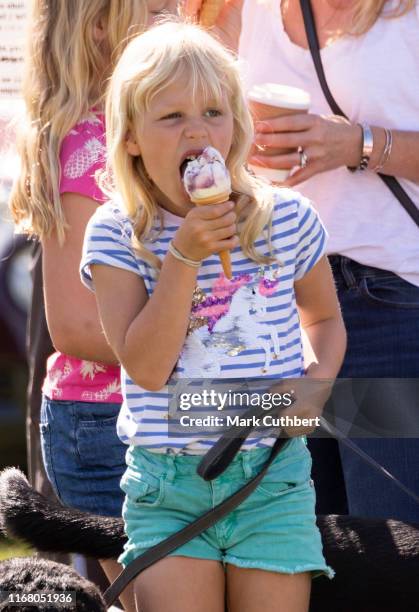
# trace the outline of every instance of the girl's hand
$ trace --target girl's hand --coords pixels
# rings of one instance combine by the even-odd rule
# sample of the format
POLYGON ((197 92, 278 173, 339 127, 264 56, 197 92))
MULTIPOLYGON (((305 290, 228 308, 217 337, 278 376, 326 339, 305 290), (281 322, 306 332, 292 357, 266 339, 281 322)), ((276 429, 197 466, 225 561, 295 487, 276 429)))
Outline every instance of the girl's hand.
POLYGON ((289 425, 282 428, 285 433, 290 437, 294 437, 307 435, 313 432, 319 424, 318 419, 322 414, 324 406, 331 393, 334 381, 311 378, 310 374, 308 371, 306 377, 289 381, 282 381, 269 389, 270 394, 279 393, 292 392, 295 402, 289 407, 281 410, 277 415, 283 417, 287 416, 291 418, 297 417, 301 420, 306 419, 304 424, 293 426, 289 425))
POLYGON ((297 170, 285 181, 285 185, 291 187, 319 173, 343 166, 355 167, 359 164, 362 148, 362 130, 360 126, 351 124, 344 118, 337 116, 325 116, 303 113, 298 113, 291 115, 278 117, 260 122, 255 124, 255 145, 257 150, 248 161, 252 164, 278 169, 289 169, 300 166, 300 155, 297 149, 301 146, 307 157, 307 162, 306 166, 297 170), (291 153, 269 156, 269 147, 281 147, 285 149, 295 149, 291 153))
POLYGON ((189 211, 180 227, 176 233, 173 242, 175 247, 186 257, 193 260, 200 261, 215 253, 225 250, 233 249, 240 243, 237 235, 236 216, 234 210, 235 202, 227 201, 219 204, 197 206, 189 211))
MULTIPOLYGON (((226 0, 224 6, 221 10, 215 25, 210 31, 215 34, 220 41, 230 50, 237 51, 241 29, 241 14, 244 0, 226 0)), ((199 11, 204 0, 183 0, 181 9, 183 14, 193 20, 197 20, 199 15, 199 11)))

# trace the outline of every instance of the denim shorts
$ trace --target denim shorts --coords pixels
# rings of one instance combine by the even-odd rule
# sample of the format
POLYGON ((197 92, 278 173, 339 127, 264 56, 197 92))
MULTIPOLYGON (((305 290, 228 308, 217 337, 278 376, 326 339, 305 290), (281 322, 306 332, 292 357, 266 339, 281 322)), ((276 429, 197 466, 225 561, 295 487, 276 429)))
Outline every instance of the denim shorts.
MULTIPOLYGON (((327 566, 322 553, 322 544, 314 513, 315 499, 314 487, 310 477, 311 457, 302 438, 295 438, 288 443, 278 456, 256 490, 237 508, 213 526, 175 551, 170 555, 214 560, 244 568, 253 568, 290 574, 311 571, 313 575, 326 574, 331 578, 334 572, 327 566)), ((122 478, 121 487, 126 493, 123 514, 128 541, 118 562, 126 565, 151 547, 187 525, 234 493, 259 471, 269 455, 270 449, 258 449, 240 452, 222 475, 207 483, 195 473, 202 456, 181 455, 152 453, 139 447, 130 447, 127 453, 127 470, 122 478)))
POLYGON ((120 480, 126 468, 125 455, 127 448, 118 438, 116 432, 116 422, 121 404, 50 400, 44 396, 41 409, 41 419, 40 428, 43 459, 47 475, 58 497, 64 505, 73 507, 88 512, 106 516, 121 516, 122 506, 124 496, 120 488, 120 480))

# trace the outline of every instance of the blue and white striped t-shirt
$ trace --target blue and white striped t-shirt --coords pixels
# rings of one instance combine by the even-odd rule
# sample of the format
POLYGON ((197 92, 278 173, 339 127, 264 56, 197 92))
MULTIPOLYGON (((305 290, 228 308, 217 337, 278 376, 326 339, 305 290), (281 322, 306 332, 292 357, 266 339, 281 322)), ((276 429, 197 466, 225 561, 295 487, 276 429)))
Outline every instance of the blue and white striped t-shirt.
MULTIPOLYGON (((156 452, 205 453, 218 437, 203 437, 184 428, 175 437, 170 432, 169 398, 172 387, 181 379, 210 379, 214 381, 225 379, 258 379, 267 382, 260 391, 267 391, 275 379, 297 377, 303 375, 303 360, 300 327, 294 292, 294 281, 301 279, 318 261, 324 253, 326 233, 315 211, 308 200, 297 193, 286 189, 277 189, 274 193, 271 239, 272 252, 279 262, 271 265, 260 265, 247 258, 239 246, 231 252, 233 277, 230 281, 224 277, 218 255, 211 256, 202 262, 197 279, 201 297, 192 308, 190 329, 170 383, 158 392, 149 391, 136 384, 121 366, 121 385, 124 399, 117 426, 119 438, 126 444, 138 445, 156 452)), ((90 269, 90 264, 103 264, 131 271, 143 279, 147 292, 151 295, 156 283, 156 275, 151 265, 139 257, 132 245, 132 225, 127 215, 111 202, 98 208, 87 226, 81 266, 82 280, 93 290, 90 269)), ((164 227, 161 233, 155 232, 144 245, 162 260, 165 256, 169 245, 183 219, 163 210, 164 227)), ((274 439, 256 435, 247 439, 243 449, 271 445, 274 439)), ((267 233, 263 232, 255 244, 260 253, 269 254, 267 233)))

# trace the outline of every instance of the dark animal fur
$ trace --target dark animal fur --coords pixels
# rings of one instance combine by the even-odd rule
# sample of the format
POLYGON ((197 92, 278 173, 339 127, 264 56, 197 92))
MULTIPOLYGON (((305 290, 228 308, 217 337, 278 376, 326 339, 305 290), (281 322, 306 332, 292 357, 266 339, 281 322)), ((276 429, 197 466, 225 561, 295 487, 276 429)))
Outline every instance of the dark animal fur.
POLYGON ((23 473, 15 468, 9 468, 0 473, 0 528, 12 538, 16 538, 24 540, 40 551, 77 553, 88 556, 105 559, 117 557, 122 551, 125 538, 122 519, 118 519, 107 517, 99 517, 74 509, 65 507, 57 502, 49 501, 30 487, 23 473))
MULTIPOLYGON (((419 526, 393 520, 365 519, 346 516, 329 515, 318 517, 318 523, 322 536, 325 556, 328 564, 336 570, 336 576, 332 581, 322 577, 313 581, 310 612, 407 612, 417 608, 419 597, 419 526)), ((29 486, 23 474, 13 467, 0 474, 0 523, 4 532, 11 536, 25 540, 40 550, 55 552, 75 552, 101 558, 116 557, 121 552, 125 539, 122 519, 93 516, 46 500, 29 486)))
POLYGON ((6 594, 0 598, 0 611, 5 612, 32 612, 36 609, 41 609, 46 612, 57 612, 58 608, 61 612, 106 612, 106 607, 103 598, 96 586, 81 576, 73 569, 63 564, 34 557, 21 557, 0 562, 0 591, 21 595, 25 594, 45 592, 75 592, 75 605, 70 603, 59 608, 55 604, 47 605, 37 608, 32 605, 21 604, 17 606, 8 602, 6 594))

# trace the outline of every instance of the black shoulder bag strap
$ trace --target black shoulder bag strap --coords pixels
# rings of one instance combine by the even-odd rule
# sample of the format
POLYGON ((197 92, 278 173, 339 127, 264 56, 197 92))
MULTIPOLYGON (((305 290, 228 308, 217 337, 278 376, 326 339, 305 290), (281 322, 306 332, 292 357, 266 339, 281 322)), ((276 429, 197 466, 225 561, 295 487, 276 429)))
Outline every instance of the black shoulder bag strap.
MULTIPOLYGON (((322 90, 327 101, 334 114, 347 118, 346 114, 340 108, 333 96, 328 86, 321 59, 319 43, 315 23, 314 16, 310 0, 300 0, 300 3, 304 21, 305 29, 310 50, 315 68, 322 90)), ((387 186, 414 222, 419 228, 419 210, 395 177, 377 173, 380 178, 387 186)))
MULTIPOLYGON (((141 572, 166 556, 210 527, 233 510, 249 496, 256 488, 266 473, 268 469, 288 439, 278 437, 265 464, 260 472, 235 493, 193 522, 163 541, 152 547, 134 560, 123 570, 103 595, 108 608, 113 603, 128 584, 132 580, 141 572)), ((240 431, 237 437, 231 439, 231 432, 225 433, 203 458, 197 471, 206 481, 212 479, 224 471, 232 460, 252 428, 248 427, 240 431)), ((255 415, 255 408, 250 408, 243 417, 255 415)))

